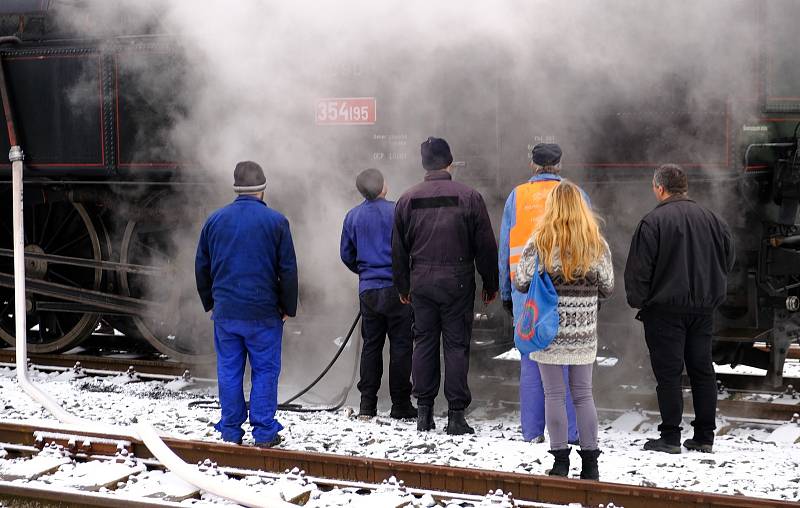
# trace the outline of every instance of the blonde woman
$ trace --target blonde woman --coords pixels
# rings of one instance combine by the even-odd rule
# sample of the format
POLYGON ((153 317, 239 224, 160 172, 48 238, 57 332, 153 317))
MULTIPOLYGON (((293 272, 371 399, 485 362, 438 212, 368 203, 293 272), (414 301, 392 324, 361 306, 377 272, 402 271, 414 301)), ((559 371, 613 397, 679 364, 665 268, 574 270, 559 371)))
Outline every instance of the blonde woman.
POLYGON ((597 350, 597 321, 598 299, 609 297, 613 289, 614 279, 610 250, 600 231, 597 219, 586 204, 578 187, 564 180, 548 194, 544 213, 524 248, 517 270, 515 282, 518 290, 527 293, 538 259, 538 270, 548 272, 558 293, 559 331, 547 349, 529 354, 531 359, 538 362, 545 393, 545 418, 550 441, 550 452, 555 458, 554 465, 549 474, 555 476, 568 476, 570 448, 567 439, 566 389, 562 367, 567 364, 569 371, 569 382, 577 417, 582 462, 581 479, 599 480, 597 460, 599 453, 597 439, 598 430, 597 415, 592 392, 592 370, 597 350))

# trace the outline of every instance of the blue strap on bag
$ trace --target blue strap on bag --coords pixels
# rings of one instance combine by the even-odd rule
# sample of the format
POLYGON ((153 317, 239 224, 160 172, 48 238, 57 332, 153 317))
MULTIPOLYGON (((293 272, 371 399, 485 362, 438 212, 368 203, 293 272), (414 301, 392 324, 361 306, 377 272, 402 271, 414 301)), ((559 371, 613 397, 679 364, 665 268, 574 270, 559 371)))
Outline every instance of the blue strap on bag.
POLYGON ((515 326, 514 342, 517 348, 523 356, 533 352, 539 351, 548 347, 555 337, 559 329, 558 302, 558 296, 550 276, 544 270, 540 273, 538 269, 539 265, 538 253, 534 261, 534 273, 519 317, 515 326))

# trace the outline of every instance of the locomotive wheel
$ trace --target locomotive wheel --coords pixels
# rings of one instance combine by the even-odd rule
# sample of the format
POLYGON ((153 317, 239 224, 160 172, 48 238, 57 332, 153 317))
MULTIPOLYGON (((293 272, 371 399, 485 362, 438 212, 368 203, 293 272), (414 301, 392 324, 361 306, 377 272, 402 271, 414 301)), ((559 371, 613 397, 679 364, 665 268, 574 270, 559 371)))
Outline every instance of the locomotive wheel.
POLYGON ((123 295, 159 302, 163 311, 157 316, 134 317, 130 326, 124 326, 123 332, 127 334, 137 334, 148 342, 159 351, 175 360, 188 363, 206 363, 213 360, 212 324, 202 308, 194 283, 194 242, 197 237, 187 234, 192 229, 182 222, 155 220, 147 221, 128 221, 123 235, 120 252, 120 262, 160 267, 165 269, 163 278, 124 272, 119 273, 119 287, 123 295), (177 239, 185 232, 183 246, 177 239))
MULTIPOLYGON (((100 261, 102 257, 102 248, 104 240, 83 205, 65 201, 28 206, 24 210, 25 236, 25 252, 58 255, 100 261)), ((38 306, 51 302, 64 303, 69 301, 30 293, 26 294, 28 350, 33 353, 48 353, 64 351, 78 344, 91 334, 97 326, 99 315, 94 313, 41 311, 38 306)), ((26 277, 76 287, 94 290, 100 289, 103 275, 99 268, 77 267, 26 258, 26 277)), ((0 287, 0 339, 11 345, 15 345, 15 308, 13 288, 0 287)), ((11 217, 8 194, 3 194, 2 199, 3 220, 0 224, 0 247, 11 249, 13 245, 11 217)), ((0 261, 0 272, 13 275, 13 257, 1 256, 0 261)))

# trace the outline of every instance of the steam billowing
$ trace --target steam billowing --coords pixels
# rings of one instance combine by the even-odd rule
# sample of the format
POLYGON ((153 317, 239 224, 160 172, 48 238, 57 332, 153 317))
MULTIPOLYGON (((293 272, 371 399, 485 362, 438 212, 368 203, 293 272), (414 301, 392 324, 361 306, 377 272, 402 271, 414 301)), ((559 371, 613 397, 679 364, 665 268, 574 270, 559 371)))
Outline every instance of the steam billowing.
MULTIPOLYGON (((503 202, 512 188, 528 176, 529 146, 540 141, 557 141, 564 149, 564 174, 585 187, 596 209, 607 218, 606 229, 620 274, 631 233, 639 217, 653 205, 647 183, 653 165, 668 161, 686 164, 695 176, 714 176, 726 170, 739 155, 729 138, 734 124, 759 106, 729 99, 759 96, 755 43, 760 37, 757 21, 761 2, 746 0, 643 2, 637 0, 579 1, 430 2, 419 0, 364 2, 358 0, 277 2, 246 0, 232 2, 132 0, 126 4, 96 0, 87 9, 61 5, 73 25, 90 33, 169 33, 186 64, 140 75, 143 89, 178 95, 182 105, 169 112, 175 128, 163 134, 184 160, 194 160, 221 189, 221 204, 228 200, 234 163, 246 159, 258 161, 268 174, 267 201, 290 218, 299 259, 304 314, 326 319, 323 335, 305 338, 320 343, 319 353, 298 352, 305 373, 324 363, 331 351, 330 338, 343 333, 351 314, 356 312, 356 279, 338 261, 340 223, 346 210, 361 201, 353 183, 356 173, 369 166, 383 170, 392 198, 423 177, 417 145, 430 134, 450 141, 456 161, 465 162, 455 177, 476 186, 485 195, 498 231, 503 202), (365 126, 316 126, 315 101, 332 97, 376 97, 377 123, 365 126), (182 83, 172 91, 169 83, 182 83)), ((621 285, 609 306, 622 324, 632 323, 621 285)), ((609 329, 618 344, 639 343, 636 325, 609 329)), ((714 207, 723 208, 726 200, 700 196, 714 207)), ((186 249, 193 251, 195 238, 188 239, 186 249)))

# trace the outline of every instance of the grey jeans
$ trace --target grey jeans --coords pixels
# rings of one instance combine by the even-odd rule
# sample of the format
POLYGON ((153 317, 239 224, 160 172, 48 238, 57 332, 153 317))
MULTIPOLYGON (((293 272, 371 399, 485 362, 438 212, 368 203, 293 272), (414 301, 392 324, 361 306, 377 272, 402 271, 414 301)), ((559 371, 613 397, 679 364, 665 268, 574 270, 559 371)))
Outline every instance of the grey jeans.
MULTIPOLYGON (((539 363, 540 370, 545 396, 545 420, 550 442, 551 449, 555 450, 568 448, 568 424, 566 406, 566 387, 563 374, 563 366, 539 363)), ((568 374, 570 389, 576 413, 580 445, 583 450, 597 450, 598 420, 592 390, 592 375, 593 363, 584 365, 568 365, 568 374)))

